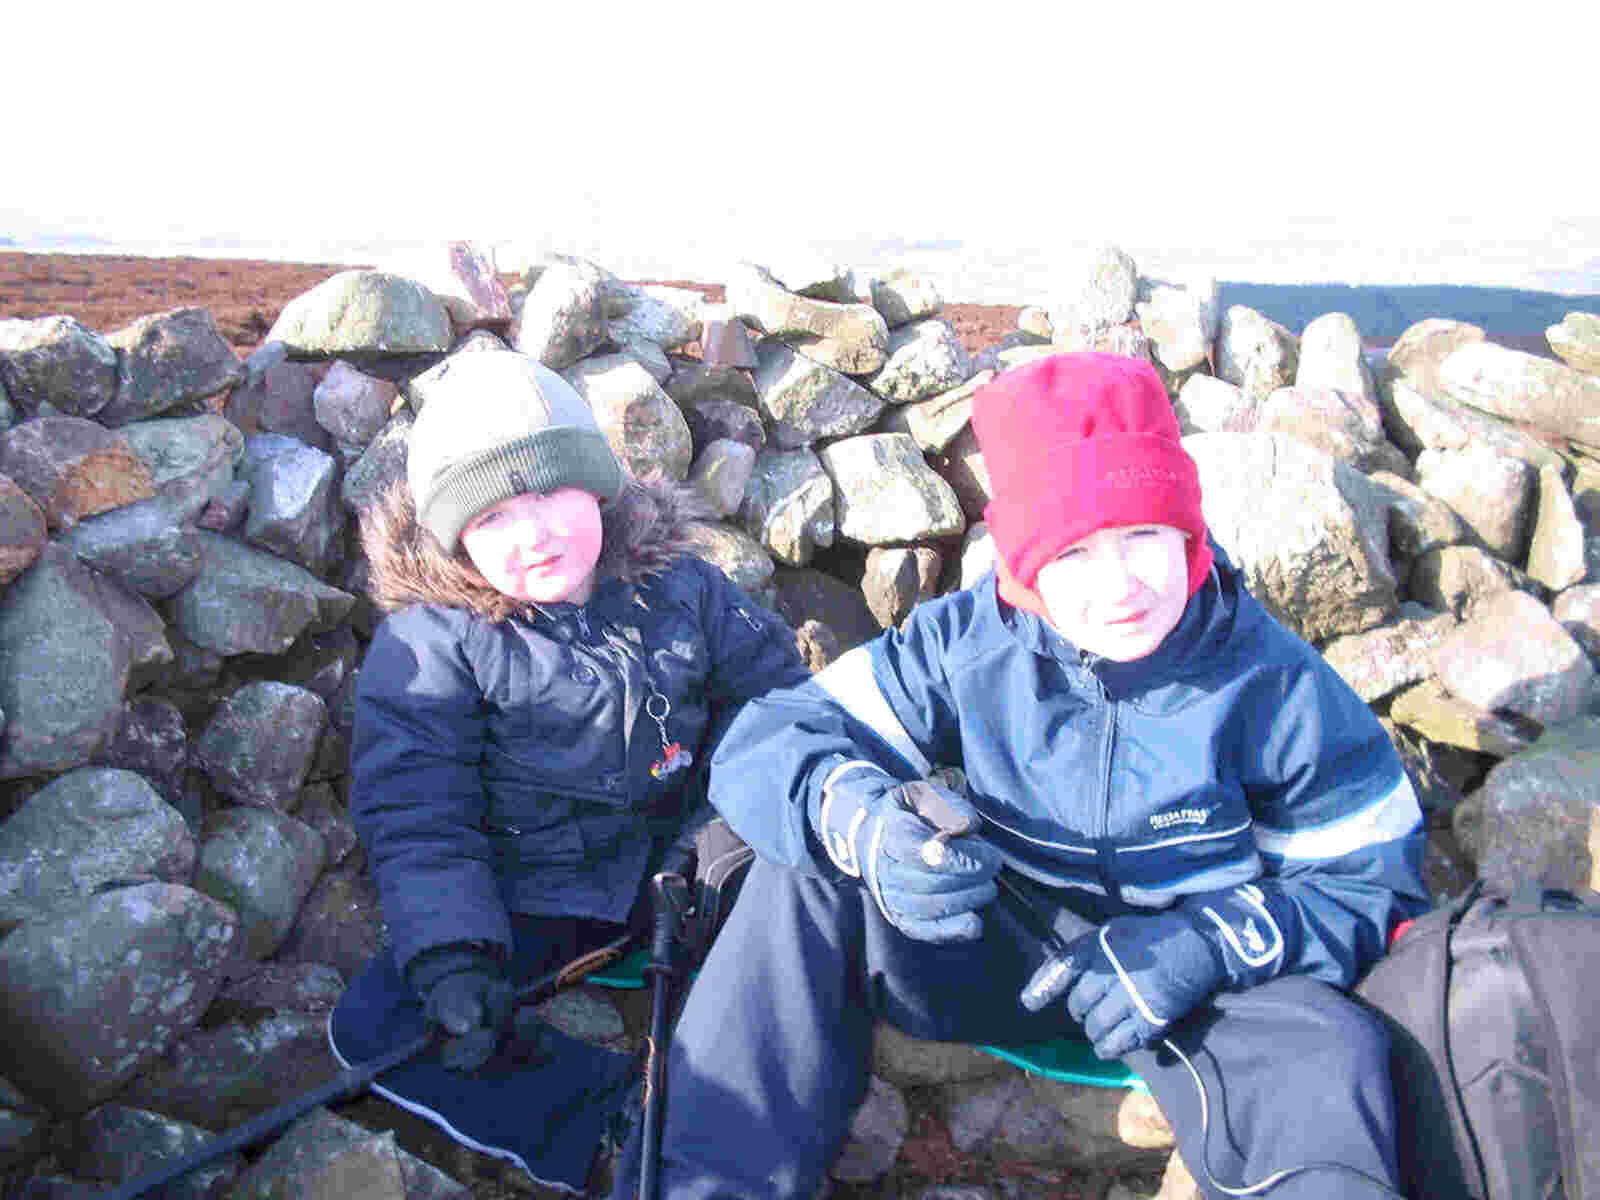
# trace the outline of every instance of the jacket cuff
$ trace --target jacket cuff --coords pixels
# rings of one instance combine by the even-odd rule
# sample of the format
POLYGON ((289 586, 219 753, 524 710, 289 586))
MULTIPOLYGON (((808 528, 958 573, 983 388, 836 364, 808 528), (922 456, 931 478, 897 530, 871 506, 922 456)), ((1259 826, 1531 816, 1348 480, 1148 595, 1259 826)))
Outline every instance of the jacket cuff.
POLYGON ((475 970, 499 977, 503 974, 502 959, 498 946, 491 943, 459 942, 433 947, 415 956, 406 967, 404 973, 408 983, 419 998, 424 999, 439 981, 453 974, 475 970))
POLYGON ((867 815, 888 789, 897 785, 897 780, 881 768, 864 760, 840 761, 829 769, 815 798, 809 815, 811 826, 833 866, 845 877, 859 878, 862 872, 855 845, 857 834, 867 815))
POLYGON ((1259 880, 1226 889, 1186 897, 1181 906, 1189 918, 1217 949, 1232 984, 1237 987, 1254 985, 1278 975, 1293 955, 1299 933, 1296 910, 1272 881, 1259 880))

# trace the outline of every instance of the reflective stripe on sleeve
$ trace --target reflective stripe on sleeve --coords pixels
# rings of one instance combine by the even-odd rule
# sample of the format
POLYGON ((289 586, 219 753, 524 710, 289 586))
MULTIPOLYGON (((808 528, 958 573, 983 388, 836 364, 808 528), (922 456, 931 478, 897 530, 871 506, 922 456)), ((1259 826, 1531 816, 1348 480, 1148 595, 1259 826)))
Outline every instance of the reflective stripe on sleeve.
POLYGON ((1346 817, 1315 828, 1302 830, 1278 830, 1256 823, 1253 832, 1259 851, 1286 859, 1309 860, 1329 860, 1408 835, 1420 825, 1422 816, 1419 802, 1408 778, 1403 775, 1396 787, 1375 802, 1346 817))
POLYGON ((925 778, 931 773, 933 765, 914 743, 878 687, 872 671, 869 646, 861 646, 845 653, 814 676, 811 681, 819 686, 848 714, 869 728, 905 759, 916 776, 925 778))

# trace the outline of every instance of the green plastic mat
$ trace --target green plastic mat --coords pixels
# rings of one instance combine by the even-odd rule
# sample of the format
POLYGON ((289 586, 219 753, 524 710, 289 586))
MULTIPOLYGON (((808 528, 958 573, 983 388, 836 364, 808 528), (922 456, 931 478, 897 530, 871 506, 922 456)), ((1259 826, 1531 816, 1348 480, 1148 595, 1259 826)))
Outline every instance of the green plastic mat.
POLYGON ((616 963, 585 976, 583 982, 616 989, 639 989, 646 986, 644 970, 649 961, 649 951, 645 948, 639 948, 625 956, 616 963))
MULTIPOLYGON (((1126 1088, 1148 1092, 1148 1087, 1138 1076, 1119 1062, 1104 1062, 1095 1057, 1087 1042, 1073 1038, 1061 1038, 1052 1041, 1012 1045, 978 1045, 978 1049, 1027 1071, 1065 1082, 1109 1088, 1126 1088)), ((648 951, 640 947, 611 966, 588 975, 584 982, 617 989, 639 989, 647 986, 644 970, 649 960, 648 951)))
POLYGON ((1045 1042, 1010 1045, 977 1045, 978 1049, 1027 1071, 1060 1081, 1099 1087, 1132 1089, 1148 1093, 1148 1087, 1142 1079, 1118 1061, 1106 1062, 1097 1058, 1087 1042, 1076 1038, 1065 1037, 1045 1042))

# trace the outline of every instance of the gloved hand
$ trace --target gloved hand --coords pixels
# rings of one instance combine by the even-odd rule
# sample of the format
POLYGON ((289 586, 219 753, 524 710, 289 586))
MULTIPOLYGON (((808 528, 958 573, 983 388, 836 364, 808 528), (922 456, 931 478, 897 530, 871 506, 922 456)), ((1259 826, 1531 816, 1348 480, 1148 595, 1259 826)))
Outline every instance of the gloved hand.
POLYGON ((415 959, 407 974, 421 997, 425 1017, 451 1035, 442 1048, 439 1060, 449 1069, 465 1073, 480 1069, 493 1055, 514 1011, 514 991, 498 959, 492 954, 458 945, 450 945, 429 950, 415 959))
POLYGON ((1070 1014, 1082 1027, 1098 1058, 1114 1059, 1145 1046, 1225 987, 1250 985, 1275 975, 1284 962, 1285 930, 1293 911, 1276 887, 1248 884, 1224 891, 1193 896, 1165 911, 1116 917, 1069 943, 1065 955, 1046 961, 1022 992, 1023 1006, 1035 1012, 1065 993, 1070 1014))
POLYGON ((903 784, 871 764, 853 761, 831 771, 811 816, 812 826, 835 866, 845 875, 862 879, 882 915, 900 932, 915 940, 938 943, 976 940, 983 931, 978 911, 998 895, 994 878, 1003 863, 999 851, 974 834, 935 837, 935 829, 915 813, 908 789, 933 788, 944 811, 965 827, 977 828, 977 813, 964 797, 932 783, 903 784))

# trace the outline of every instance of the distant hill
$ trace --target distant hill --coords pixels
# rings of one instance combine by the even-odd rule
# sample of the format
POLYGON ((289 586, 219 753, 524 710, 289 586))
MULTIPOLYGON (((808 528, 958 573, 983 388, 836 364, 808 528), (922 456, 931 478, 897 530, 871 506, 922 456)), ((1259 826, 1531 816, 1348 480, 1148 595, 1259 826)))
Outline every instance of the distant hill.
POLYGON ((1520 289, 1449 285, 1272 284, 1225 281, 1219 284, 1221 308, 1242 304, 1299 334, 1312 319, 1333 311, 1350 315, 1367 343, 1391 344, 1411 325, 1429 317, 1463 321, 1511 338, 1542 338, 1546 329, 1574 310, 1600 314, 1600 294, 1573 295, 1520 289))

